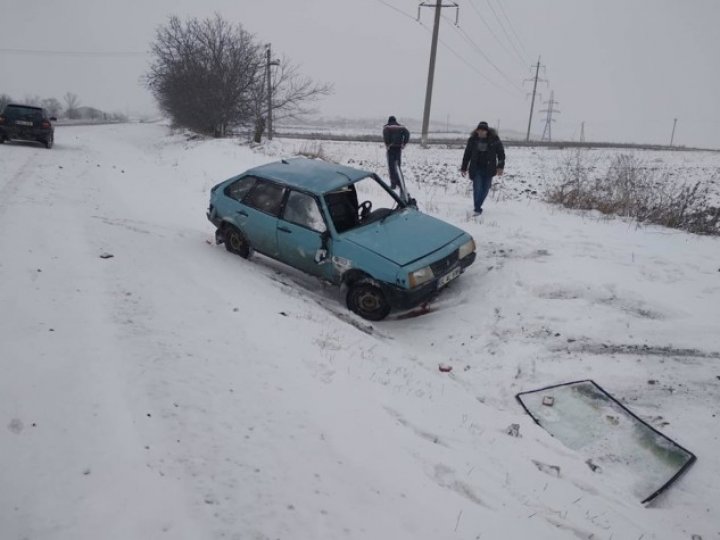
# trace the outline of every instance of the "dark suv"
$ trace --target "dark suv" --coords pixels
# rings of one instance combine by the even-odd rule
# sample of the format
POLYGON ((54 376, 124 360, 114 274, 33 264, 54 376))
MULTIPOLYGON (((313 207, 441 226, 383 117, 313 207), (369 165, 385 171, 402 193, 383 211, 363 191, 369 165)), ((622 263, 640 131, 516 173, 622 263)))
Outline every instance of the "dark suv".
POLYGON ((0 144, 8 140, 14 140, 35 141, 44 144, 48 149, 53 146, 54 138, 54 128, 51 122, 56 121, 56 117, 49 117, 43 108, 28 105, 8 104, 0 115, 0 144))

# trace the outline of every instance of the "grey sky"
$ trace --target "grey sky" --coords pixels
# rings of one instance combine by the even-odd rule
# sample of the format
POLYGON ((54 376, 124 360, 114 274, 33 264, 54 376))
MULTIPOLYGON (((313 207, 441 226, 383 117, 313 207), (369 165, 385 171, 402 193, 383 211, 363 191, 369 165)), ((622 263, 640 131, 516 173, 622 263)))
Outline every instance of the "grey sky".
MULTIPOLYGON (((471 124, 483 119, 493 124, 500 118, 502 128, 525 132, 529 107, 529 65, 541 55, 550 84, 539 86, 545 101, 553 89, 561 111, 553 128, 553 138, 577 138, 584 119, 587 139, 637 142, 668 143, 674 117, 678 117, 677 144, 720 147, 720 31, 720 0, 456 0, 460 6, 460 28, 454 28, 455 10, 447 8, 442 22, 432 109, 434 121, 471 124), (483 54, 500 69, 491 67, 483 54)), ((320 112, 325 116, 421 118, 428 65, 433 9, 422 9, 421 24, 415 21, 418 2, 411 0, 109 0, 0 0, 0 49, 106 52, 146 51, 156 28, 170 15, 206 17, 216 12, 244 27, 301 65, 303 72, 320 81, 335 83, 335 94, 319 103, 320 112)), ((0 50, 0 90, 20 100, 28 94, 60 98, 67 90, 79 94, 82 103, 111 111, 145 112, 154 110, 152 98, 139 81, 150 59, 144 55, 21 54, 0 50)), ((532 132, 541 133, 545 118, 536 112, 532 132)))

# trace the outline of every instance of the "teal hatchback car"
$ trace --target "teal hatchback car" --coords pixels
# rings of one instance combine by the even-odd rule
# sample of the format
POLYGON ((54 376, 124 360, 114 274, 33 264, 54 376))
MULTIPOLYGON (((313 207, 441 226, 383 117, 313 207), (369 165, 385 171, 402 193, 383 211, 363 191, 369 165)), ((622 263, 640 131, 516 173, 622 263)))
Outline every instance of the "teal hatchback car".
POLYGON ((374 173, 319 160, 297 158, 270 163, 249 170, 212 187, 207 217, 216 228, 216 242, 225 244, 227 250, 246 258, 255 251, 347 289, 346 302, 349 309, 368 320, 382 320, 393 308, 408 309, 427 301, 474 262, 476 254, 474 239, 461 229, 425 214, 407 204, 374 173))

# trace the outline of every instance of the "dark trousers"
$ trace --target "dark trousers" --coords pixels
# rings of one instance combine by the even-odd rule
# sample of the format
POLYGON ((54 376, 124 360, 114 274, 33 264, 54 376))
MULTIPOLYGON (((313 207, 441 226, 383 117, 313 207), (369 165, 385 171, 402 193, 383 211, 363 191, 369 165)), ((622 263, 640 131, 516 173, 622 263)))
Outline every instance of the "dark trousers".
POLYGON ((478 212, 482 211, 482 206, 491 188, 493 175, 483 170, 478 170, 472 178, 473 186, 473 193, 474 211, 478 212))
POLYGON ((397 168, 401 166, 401 161, 402 147, 391 147, 387 149, 387 156, 389 175, 391 182, 391 188, 395 189, 400 186, 400 180, 397 168))

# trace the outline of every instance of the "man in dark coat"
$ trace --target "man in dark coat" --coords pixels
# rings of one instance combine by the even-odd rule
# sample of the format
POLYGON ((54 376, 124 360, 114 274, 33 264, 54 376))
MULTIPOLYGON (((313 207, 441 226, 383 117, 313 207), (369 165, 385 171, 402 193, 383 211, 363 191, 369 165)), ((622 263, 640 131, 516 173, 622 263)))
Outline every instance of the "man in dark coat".
POLYGON ((479 122, 476 129, 468 139, 462 161, 461 172, 463 178, 469 172, 473 185, 474 215, 480 215, 483 211, 482 206, 490 190, 492 183, 492 179, 495 175, 502 176, 505 163, 505 154, 503 145, 496 132, 488 126, 487 122, 479 122))
POLYGON ((399 124, 394 116, 390 116, 387 123, 383 128, 383 135, 384 141, 387 151, 387 157, 391 187, 394 189, 401 186, 397 168, 401 166, 401 157, 402 151, 409 140, 410 133, 403 125, 399 124))

